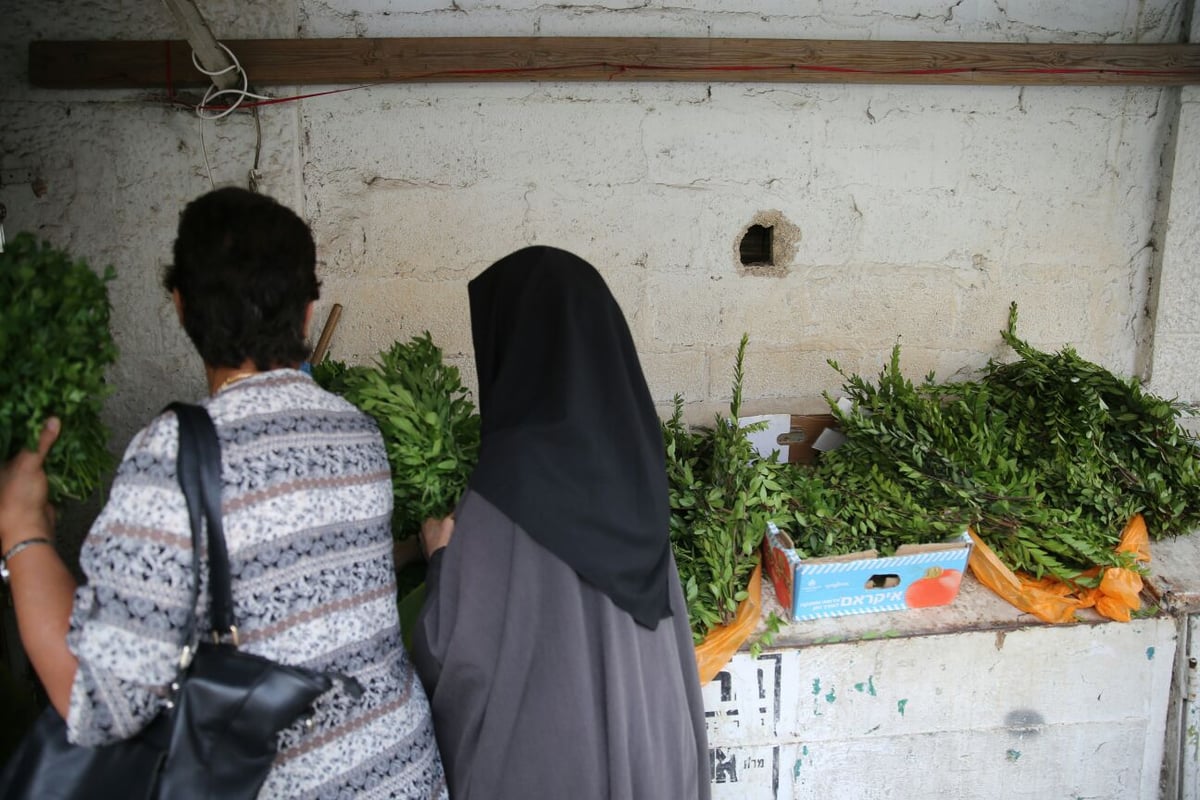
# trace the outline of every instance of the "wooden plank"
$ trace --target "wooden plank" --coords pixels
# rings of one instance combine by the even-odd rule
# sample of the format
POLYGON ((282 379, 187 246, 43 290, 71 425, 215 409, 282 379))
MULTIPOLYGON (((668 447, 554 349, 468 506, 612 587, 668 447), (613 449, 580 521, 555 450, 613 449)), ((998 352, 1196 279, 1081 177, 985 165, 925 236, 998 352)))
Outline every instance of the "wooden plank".
MULTIPOLYGON (((1200 84, 1200 45, 1179 44, 1131 45, 675 38, 554 37, 441 37, 431 38, 248 39, 224 41, 240 59, 254 86, 393 83, 536 81, 810 82, 814 83, 1167 85, 1200 84)), ((32 85, 47 88, 129 88, 205 86, 210 80, 193 68, 186 41, 139 41, 33 41, 29 47, 29 72, 32 85)))

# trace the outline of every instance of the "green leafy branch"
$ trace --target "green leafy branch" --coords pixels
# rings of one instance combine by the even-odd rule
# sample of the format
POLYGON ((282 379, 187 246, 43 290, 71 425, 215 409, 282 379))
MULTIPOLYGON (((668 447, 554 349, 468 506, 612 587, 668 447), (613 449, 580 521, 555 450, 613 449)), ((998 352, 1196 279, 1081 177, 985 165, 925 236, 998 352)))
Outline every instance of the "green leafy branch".
POLYGON ((1200 519, 1200 474, 1195 443, 1176 423, 1182 407, 1143 392, 1137 384, 1082 359, 1070 347, 1054 354, 1040 352, 1016 336, 1017 308, 1013 303, 1003 338, 1019 358, 1009 363, 990 362, 977 380, 937 384, 932 373, 918 384, 902 375, 898 345, 875 383, 839 370, 852 408, 845 412, 826 396, 847 440, 790 485, 798 506, 789 525, 793 539, 811 555, 855 551, 867 543, 886 553, 901 543, 931 541, 971 525, 1009 567, 1074 582, 1089 580, 1080 574, 1097 565, 1132 566, 1131 556, 1114 552, 1126 521, 1141 512, 1154 538, 1191 529, 1200 519))
POLYGON ((683 399, 676 395, 673 414, 663 425, 671 508, 671 539, 689 611, 694 640, 699 644, 711 629, 732 620, 740 603, 748 597, 748 582, 759 561, 759 549, 769 521, 783 520, 787 497, 781 478, 785 467, 775 457, 761 458, 746 435, 763 426, 739 424, 747 336, 743 336, 735 360, 732 398, 729 417, 716 416, 712 427, 689 427, 682 422, 683 399))
POLYGON ((0 369, 0 454, 6 461, 22 449, 34 449, 45 419, 54 414, 62 420, 62 431, 46 463, 51 503, 60 503, 64 498, 81 499, 93 494, 116 463, 108 448, 109 431, 100 418, 104 400, 112 392, 104 373, 118 356, 109 327, 110 307, 106 284, 116 276, 111 266, 98 275, 82 260, 72 260, 68 253, 36 240, 30 233, 21 233, 6 245, 0 257, 0 369))
POLYGON ((425 518, 449 514, 465 489, 470 473, 479 458, 480 422, 457 368, 445 363, 441 351, 427 331, 406 343, 398 341, 380 354, 373 366, 350 366, 328 359, 314 368, 314 377, 323 387, 341 395, 375 419, 381 429, 392 473, 394 499, 393 533, 399 540, 416 534, 425 518))

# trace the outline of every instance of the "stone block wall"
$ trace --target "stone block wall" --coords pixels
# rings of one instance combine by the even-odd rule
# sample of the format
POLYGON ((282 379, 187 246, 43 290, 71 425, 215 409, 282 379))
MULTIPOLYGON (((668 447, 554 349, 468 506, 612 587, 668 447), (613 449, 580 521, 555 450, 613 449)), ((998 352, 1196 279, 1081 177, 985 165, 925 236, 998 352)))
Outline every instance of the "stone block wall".
MULTIPOLYGON (((842 382, 825 360, 835 358, 846 370, 874 375, 897 341, 912 375, 965 376, 1004 350, 998 334, 1013 300, 1021 307, 1020 333, 1044 349, 1073 345, 1086 357, 1191 401, 1200 397, 1189 354, 1198 340, 1196 249, 1196 96, 1193 88, 842 85, 725 83, 460 83, 384 85, 316 97, 206 122, 154 91, 46 91, 28 86, 26 48, 29 40, 177 37, 165 8, 122 0, 29 4, 9 10, 0 29, 0 178, 8 235, 27 229, 120 276, 112 286, 115 331, 121 351, 109 411, 115 450, 167 400, 203 393, 202 372, 158 283, 181 205, 214 185, 255 183, 307 217, 317 237, 325 289, 315 317, 318 327, 333 302, 345 308, 331 353, 362 362, 395 341, 428 330, 473 382, 466 283, 494 260, 527 243, 572 248, 602 270, 627 314, 654 396, 665 412, 676 392, 685 395, 690 418, 703 419, 727 406, 734 351, 743 332, 751 336, 746 375, 747 411, 817 411, 842 382), (753 224, 774 225, 777 257, 771 268, 746 268, 738 257, 741 238, 753 224)), ((787 2, 589 3, 271 0, 253 5, 211 0, 198 4, 219 38, 510 35, 716 36, 993 41, 1180 42, 1188 6, 1178 0, 1060 4, 982 2, 874 4, 851 0, 787 2)), ((333 87, 279 87, 269 93, 282 97, 333 87)))

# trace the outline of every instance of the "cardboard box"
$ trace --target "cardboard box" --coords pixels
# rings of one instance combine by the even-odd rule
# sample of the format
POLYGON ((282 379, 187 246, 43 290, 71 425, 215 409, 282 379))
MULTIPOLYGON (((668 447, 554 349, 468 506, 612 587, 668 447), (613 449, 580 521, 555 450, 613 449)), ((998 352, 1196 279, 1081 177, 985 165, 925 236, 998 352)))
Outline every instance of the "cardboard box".
POLYGON ((763 429, 747 434, 757 453, 765 457, 776 451, 781 462, 811 465, 815 462, 820 452, 835 447, 843 439, 837 429, 837 419, 831 414, 772 414, 738 418, 742 426, 761 424, 763 429))
POLYGON ((790 415, 790 431, 779 437, 779 444, 787 444, 786 457, 782 459, 789 463, 814 464, 820 452, 830 447, 815 447, 818 440, 827 430, 836 430, 837 419, 831 414, 813 414, 809 415, 790 415))
POLYGON ((788 609, 794 621, 854 614, 938 606, 950 603, 957 595, 972 541, 966 532, 946 543, 902 546, 893 557, 880 557, 873 551, 829 558, 800 559, 786 533, 771 524, 763 543, 765 569, 781 605, 788 609))

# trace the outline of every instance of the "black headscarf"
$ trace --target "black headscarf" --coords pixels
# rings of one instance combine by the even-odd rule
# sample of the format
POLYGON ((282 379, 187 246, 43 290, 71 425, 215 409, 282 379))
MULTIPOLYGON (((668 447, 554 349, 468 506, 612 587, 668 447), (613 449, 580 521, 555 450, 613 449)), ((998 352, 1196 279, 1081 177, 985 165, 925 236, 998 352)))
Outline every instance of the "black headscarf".
POLYGON ((646 628, 652 628, 669 615, 668 576, 670 561, 668 493, 661 428, 624 316, 600 274, 591 265, 571 253, 548 247, 530 247, 508 255, 469 282, 472 331, 478 375, 482 438, 479 462, 469 485, 646 628))

